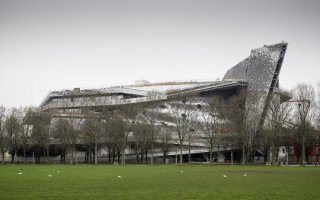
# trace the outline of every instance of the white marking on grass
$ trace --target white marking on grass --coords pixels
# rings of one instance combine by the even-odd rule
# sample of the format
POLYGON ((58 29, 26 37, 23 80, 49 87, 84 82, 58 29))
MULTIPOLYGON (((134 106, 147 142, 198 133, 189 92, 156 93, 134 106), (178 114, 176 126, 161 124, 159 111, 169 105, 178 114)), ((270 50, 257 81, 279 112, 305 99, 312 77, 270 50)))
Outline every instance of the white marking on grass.
POLYGON ((247 174, 242 175, 245 176, 247 176, 247 174))
POLYGON ((18 175, 22 175, 24 173, 20 172, 19 171, 18 175))
POLYGON ((224 175, 222 176, 225 178, 228 176, 224 175))
POLYGON ((52 178, 51 177, 53 176, 49 174, 48 177, 52 178))

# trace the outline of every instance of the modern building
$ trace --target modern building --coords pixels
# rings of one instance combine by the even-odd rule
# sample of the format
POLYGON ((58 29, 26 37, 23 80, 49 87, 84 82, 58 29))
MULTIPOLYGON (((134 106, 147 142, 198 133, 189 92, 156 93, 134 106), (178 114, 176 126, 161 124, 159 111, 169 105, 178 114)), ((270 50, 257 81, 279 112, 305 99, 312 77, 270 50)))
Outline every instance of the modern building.
MULTIPOLYGON (((287 43, 280 43, 275 45, 265 46, 252 50, 249 56, 235 66, 229 69, 220 81, 207 81, 203 82, 193 81, 187 81, 156 83, 152 83, 142 80, 138 81, 133 85, 118 86, 96 89, 84 89, 76 88, 69 90, 54 91, 49 93, 40 105, 42 112, 54 111, 51 117, 54 119, 70 117, 70 113, 72 113, 72 117, 80 119, 86 118, 87 111, 98 114, 107 109, 112 110, 120 106, 133 105, 140 105, 147 104, 151 102, 163 102, 162 112, 166 112, 166 104, 182 97, 188 97, 197 96, 203 99, 207 99, 217 95, 221 96, 226 99, 237 94, 240 90, 245 90, 247 94, 256 94, 254 95, 247 95, 245 102, 245 109, 249 112, 254 112, 254 117, 258 120, 257 131, 263 126, 268 106, 272 95, 277 94, 281 102, 290 99, 290 95, 279 87, 279 76, 287 47, 287 43)), ((197 142, 193 142, 191 153, 201 157, 205 162, 208 152, 208 148, 201 140, 197 140, 197 142)), ((174 160, 177 153, 177 142, 171 142, 172 147, 168 154, 174 160)), ((134 145, 132 139, 126 150, 128 160, 134 153, 132 149, 134 145)), ((223 152, 231 151, 230 147, 226 147, 221 154, 217 155, 217 160, 226 160, 226 153, 223 156, 223 152)), ((101 159, 108 154, 108 148, 102 146, 99 155, 101 159)), ((174 128, 177 124, 158 119, 159 123, 167 123, 174 128)), ((162 156, 161 151, 153 152, 157 158, 162 156)), ((80 143, 78 151, 84 151, 80 147, 80 143)), ((187 154, 187 149, 182 153, 187 154)), ((80 153, 80 158, 85 155, 80 153)), ((171 134, 176 134, 174 130, 171 134)), ((199 134, 200 138, 204 135, 199 134)))

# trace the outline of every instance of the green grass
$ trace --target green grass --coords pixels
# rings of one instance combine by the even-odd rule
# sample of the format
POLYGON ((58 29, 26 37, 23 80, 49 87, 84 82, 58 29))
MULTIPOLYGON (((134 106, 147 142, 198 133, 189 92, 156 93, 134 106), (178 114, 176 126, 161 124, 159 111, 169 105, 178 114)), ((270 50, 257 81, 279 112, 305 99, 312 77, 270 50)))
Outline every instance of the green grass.
POLYGON ((72 199, 76 200, 87 199, 92 199, 96 200, 103 199, 205 199, 320 199, 320 167, 278 167, 256 166, 206 166, 192 165, 176 166, 172 165, 164 166, 137 166, 133 165, 125 166, 119 166, 97 165, 99 166, 85 165, 72 166, 68 165, 5 165, 0 167, 0 199, 72 199), (20 172, 24 173, 21 175, 16 175, 20 172), (50 173, 52 177, 47 177, 50 173), (123 178, 118 178, 119 174, 123 178), (227 178, 222 177, 225 174, 227 178), (247 176, 243 176, 246 172, 247 176))

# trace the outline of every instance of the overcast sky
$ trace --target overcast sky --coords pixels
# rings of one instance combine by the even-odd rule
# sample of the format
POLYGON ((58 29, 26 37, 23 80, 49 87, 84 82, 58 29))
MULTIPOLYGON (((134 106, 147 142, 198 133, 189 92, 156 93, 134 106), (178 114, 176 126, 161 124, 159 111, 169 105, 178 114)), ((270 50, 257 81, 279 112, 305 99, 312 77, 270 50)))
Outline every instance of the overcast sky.
POLYGON ((320 82, 320 68, 319 64, 320 54, 320 1, 303 0, 274 0, 270 1, 248 0, 195 1, 182 0, 74 0, 0 0, 0 105, 11 106, 39 105, 48 93, 52 90, 80 87, 90 88, 132 84, 137 80, 142 78, 151 82, 179 80, 212 80, 221 79, 227 70, 250 55, 251 49, 284 41, 289 42, 280 77, 280 86, 287 89, 293 88, 298 82, 313 83, 320 82))

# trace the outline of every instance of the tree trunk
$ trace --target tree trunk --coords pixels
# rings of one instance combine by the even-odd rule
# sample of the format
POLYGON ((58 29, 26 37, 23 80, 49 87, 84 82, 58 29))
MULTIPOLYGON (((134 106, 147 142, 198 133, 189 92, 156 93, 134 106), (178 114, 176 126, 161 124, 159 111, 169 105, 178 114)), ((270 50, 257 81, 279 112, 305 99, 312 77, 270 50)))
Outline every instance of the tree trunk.
POLYGON ((234 161, 233 160, 233 151, 231 149, 231 164, 232 166, 234 161))
POLYGON ((152 159, 154 159, 153 155, 153 151, 154 145, 152 140, 151 145, 151 153, 150 151, 151 155, 151 159, 150 164, 153 165, 154 164, 154 160, 152 159))
POLYGON ((302 142, 301 152, 302 160, 302 164, 301 162, 302 166, 305 166, 306 157, 305 154, 305 138, 303 135, 302 142))
POLYGON ((2 152, 2 164, 4 164, 4 159, 5 153, 2 152))
POLYGON ((14 152, 11 156, 11 160, 12 164, 14 163, 15 151, 14 152))
POLYGON ((166 164, 166 158, 167 152, 165 150, 163 153, 163 164, 166 164))
POLYGON ((139 154, 137 150, 136 157, 136 164, 140 163, 139 162, 139 154))
POLYGON ((118 149, 117 154, 117 162, 119 165, 120 161, 120 157, 121 153, 118 149))
POLYGON ((91 142, 89 142, 88 147, 87 159, 87 163, 91 163, 91 142))
POLYGON ((77 166, 78 162, 78 152, 76 148, 75 150, 75 163, 77 166))
POLYGON ((175 162, 177 166, 178 162, 177 150, 175 156, 175 162))
POLYGON ((26 164, 26 148, 23 148, 23 152, 24 158, 23 164, 26 164))
POLYGON ((247 148, 247 153, 246 151, 247 157, 247 158, 246 161, 247 159, 247 164, 250 164, 248 163, 253 164, 252 157, 252 145, 249 145, 247 148))
POLYGON ((273 167, 275 164, 276 158, 275 153, 276 155, 275 146, 273 142, 271 144, 270 150, 271 148, 271 163, 273 167))
POLYGON ((73 159, 74 155, 73 148, 71 148, 71 157, 70 162, 71 166, 73 163, 73 159))
POLYGON ((181 142, 180 145, 180 162, 179 162, 181 166, 183 162, 183 157, 182 152, 183 148, 181 142))
POLYGON ((87 164, 89 163, 89 152, 87 151, 85 151, 85 158, 84 163, 87 164))
POLYGON ((43 158, 45 159, 46 158, 45 154, 46 152, 46 148, 44 146, 43 153, 43 158))
POLYGON ((243 144, 242 147, 242 165, 245 165, 246 163, 246 157, 245 144, 243 144))
POLYGON ((95 148, 94 152, 95 150, 94 155, 94 164, 97 165, 98 163, 98 159, 97 158, 98 150, 96 142, 95 144, 95 148))
POLYGON ((49 146, 46 147, 46 152, 47 164, 51 163, 49 161, 49 155, 50 157, 49 152, 49 146))
POLYGON ((211 144, 209 154, 209 160, 211 166, 213 163, 213 148, 211 144))
POLYGON ((123 149, 122 152, 122 165, 125 165, 126 163, 125 153, 125 149, 123 149))
POLYGON ((112 152, 112 160, 113 164, 115 162, 116 152, 115 154, 115 149, 113 149, 112 152))
POLYGON ((143 162, 144 155, 143 152, 139 153, 141 154, 140 161, 141 165, 143 162))
POLYGON ((33 165, 35 162, 35 156, 34 151, 33 149, 32 159, 33 165))
POLYGON ((188 163, 191 163, 191 149, 190 145, 191 145, 189 140, 188 151, 188 163))
POLYGON ((145 164, 147 164, 148 154, 147 156, 148 152, 149 151, 145 151, 145 164))
POLYGON ((250 157, 251 151, 252 153, 251 147, 249 144, 246 148, 246 152, 245 150, 246 154, 246 164, 250 164, 250 157))

